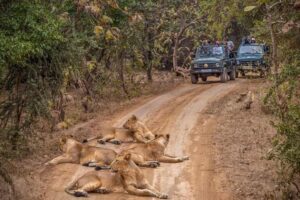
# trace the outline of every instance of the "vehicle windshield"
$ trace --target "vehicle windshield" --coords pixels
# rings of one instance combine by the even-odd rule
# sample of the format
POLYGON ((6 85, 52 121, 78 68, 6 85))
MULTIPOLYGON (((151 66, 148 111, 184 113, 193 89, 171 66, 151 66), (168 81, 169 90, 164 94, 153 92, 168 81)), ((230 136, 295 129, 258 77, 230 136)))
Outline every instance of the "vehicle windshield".
POLYGON ((215 57, 222 57, 224 54, 224 48, 221 46, 203 46, 197 49, 196 58, 200 58, 215 57))
POLYGON ((262 54, 263 52, 263 48, 260 46, 241 46, 239 49, 238 54, 262 54))

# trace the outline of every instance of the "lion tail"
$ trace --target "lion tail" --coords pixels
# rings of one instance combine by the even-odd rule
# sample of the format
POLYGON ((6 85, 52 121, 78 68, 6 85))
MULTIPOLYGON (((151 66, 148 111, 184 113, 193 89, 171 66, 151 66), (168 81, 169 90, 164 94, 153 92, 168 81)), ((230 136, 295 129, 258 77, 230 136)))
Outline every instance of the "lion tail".
POLYGON ((76 186, 78 179, 76 178, 71 182, 69 183, 67 187, 66 187, 64 191, 68 194, 75 196, 74 186, 75 187, 76 186))

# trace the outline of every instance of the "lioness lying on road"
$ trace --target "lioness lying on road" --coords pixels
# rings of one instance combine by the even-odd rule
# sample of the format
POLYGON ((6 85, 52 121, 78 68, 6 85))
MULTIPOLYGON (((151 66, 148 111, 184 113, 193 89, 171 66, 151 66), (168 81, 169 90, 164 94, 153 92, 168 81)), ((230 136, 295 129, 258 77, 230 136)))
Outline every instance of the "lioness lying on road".
MULTIPOLYGON (((102 137, 103 138, 96 140, 101 144, 105 144, 105 142, 109 142, 118 145, 124 142, 131 142, 138 141, 136 142, 146 143, 154 139, 155 137, 153 133, 147 128, 145 124, 138 119, 134 114, 133 116, 128 119, 123 125, 124 129, 116 128, 107 128, 102 131, 106 134, 102 137)), ((83 142, 87 142, 91 140, 99 138, 100 137, 95 137, 83 141, 83 142)))
POLYGON ((125 155, 129 153, 130 153, 133 161, 138 165, 144 167, 157 167, 159 166, 159 162, 171 163, 184 162, 182 161, 187 160, 190 158, 187 156, 182 157, 178 157, 170 156, 165 154, 165 148, 166 148, 169 141, 170 136, 168 134, 166 135, 155 135, 156 139, 155 139, 151 141, 146 144, 134 144, 128 149, 121 152, 120 155, 125 155))
POLYGON ((99 193, 104 194, 113 192, 117 190, 121 187, 130 194, 141 196, 146 196, 155 197, 163 199, 167 199, 168 195, 159 192, 152 186, 148 182, 145 178, 142 172, 132 160, 131 160, 131 154, 127 154, 123 156, 119 156, 112 162, 111 167, 113 172, 99 172, 93 171, 85 174, 77 179, 76 179, 65 188, 65 192, 66 192, 77 197, 87 197, 89 192, 99 193))
POLYGON ((94 167, 96 167, 96 169, 108 169, 113 160, 116 158, 117 153, 111 149, 107 149, 98 147, 89 146, 85 144, 83 144, 77 141, 71 137, 65 137, 61 139, 60 140, 60 147, 63 152, 64 152, 63 155, 57 157, 50 161, 45 164, 48 165, 54 165, 62 163, 70 163, 81 164, 85 166, 94 167))

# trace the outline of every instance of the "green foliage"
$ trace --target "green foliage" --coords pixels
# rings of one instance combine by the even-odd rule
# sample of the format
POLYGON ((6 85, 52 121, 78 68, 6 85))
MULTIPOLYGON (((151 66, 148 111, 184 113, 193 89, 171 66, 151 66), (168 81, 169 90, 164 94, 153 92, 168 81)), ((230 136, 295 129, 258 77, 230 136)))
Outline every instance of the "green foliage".
POLYGON ((288 51, 291 53, 293 61, 292 63, 285 66, 282 70, 278 77, 277 83, 273 85, 270 89, 268 94, 265 99, 265 103, 270 107, 279 120, 275 125, 278 132, 274 139, 274 147, 273 152, 274 156, 280 159, 284 165, 286 164, 293 169, 293 173, 300 173, 300 100, 299 102, 300 96, 299 92, 300 90, 300 84, 299 80, 300 74, 300 51, 288 51))
POLYGON ((64 80, 64 71, 70 66, 76 62, 77 52, 74 41, 62 32, 69 26, 66 22, 58 17, 55 12, 51 11, 50 7, 38 1, 35 4, 30 1, 14 2, 7 4, 5 8, 1 7, 0 20, 0 64, 2 73, 0 77, 1 88, 6 95, 5 99, 1 101, 0 105, 1 127, 8 130, 8 139, 15 143, 21 131, 28 127, 38 116, 48 116, 49 111, 48 100, 55 97, 59 92, 64 80))

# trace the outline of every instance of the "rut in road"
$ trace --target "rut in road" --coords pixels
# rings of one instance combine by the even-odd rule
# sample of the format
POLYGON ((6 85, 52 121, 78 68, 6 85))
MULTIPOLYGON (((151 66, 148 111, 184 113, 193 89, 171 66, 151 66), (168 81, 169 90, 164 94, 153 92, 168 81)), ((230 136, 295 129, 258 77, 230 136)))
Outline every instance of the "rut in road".
MULTIPOLYGON (((193 153, 187 145, 197 145, 197 142, 193 142, 189 141, 194 128, 197 124, 198 119, 202 111, 209 103, 230 92, 238 83, 237 82, 224 84, 212 84, 190 85, 170 92, 160 96, 150 101, 121 118, 114 121, 114 126, 120 126, 130 115, 135 114, 148 124, 152 130, 165 134, 169 133, 171 137, 166 153, 172 155, 180 156, 184 154, 188 155, 193 159, 193 153)), ((148 179, 154 185, 161 191, 168 194, 173 199, 198 199, 200 191, 202 197, 207 197, 204 199, 214 199, 218 193, 215 189, 213 184, 210 184, 211 187, 203 187, 204 182, 210 182, 214 175, 213 172, 204 176, 201 170, 196 174, 187 173, 194 171, 202 160, 196 160, 192 159, 186 162, 175 164, 167 164, 163 163, 158 169, 143 169, 148 179), (205 178, 201 179, 202 183, 196 183, 194 178, 200 175, 205 178)), ((50 174, 52 181, 50 181, 50 192, 46 195, 47 199, 73 199, 73 197, 69 196, 63 192, 63 188, 68 182, 86 172, 92 170, 81 166, 75 166, 71 164, 63 164, 55 167, 50 174)), ((116 194, 102 195, 101 199, 107 199, 111 200, 118 199, 142 199, 144 198, 121 193, 114 193, 116 194)), ((92 194, 89 199, 95 199, 99 198, 99 194, 92 194)), ((91 143, 95 144, 95 141, 91 143)))

